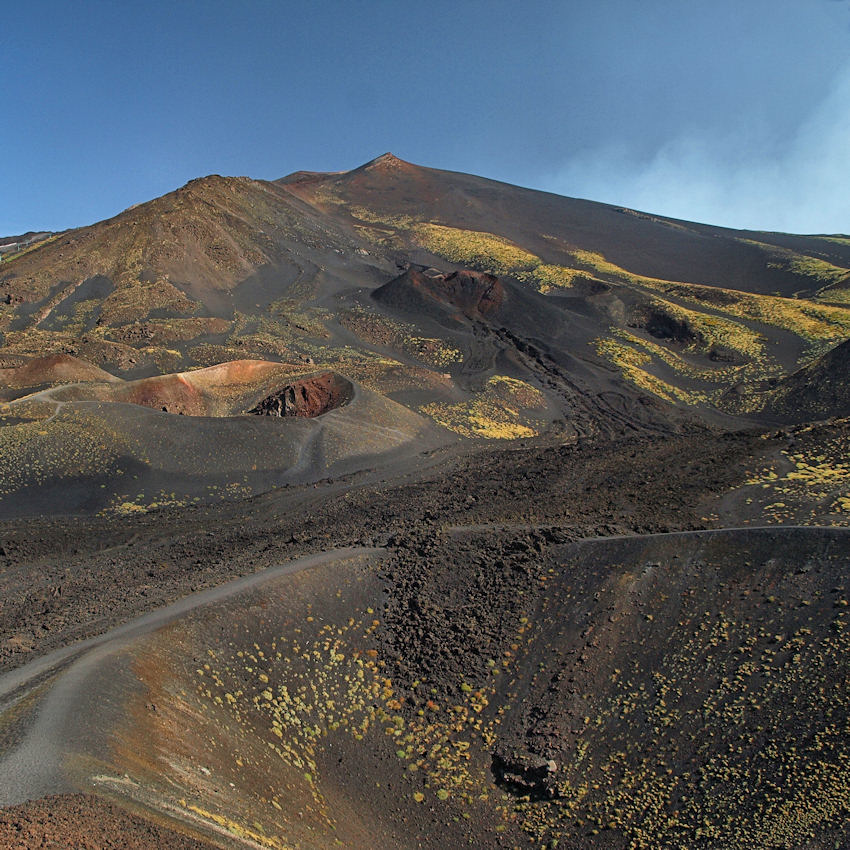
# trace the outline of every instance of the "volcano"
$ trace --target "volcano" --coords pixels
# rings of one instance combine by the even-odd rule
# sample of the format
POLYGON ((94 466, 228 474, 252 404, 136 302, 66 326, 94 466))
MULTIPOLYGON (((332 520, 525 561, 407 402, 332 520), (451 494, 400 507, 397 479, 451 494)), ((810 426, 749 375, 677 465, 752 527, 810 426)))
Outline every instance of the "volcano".
POLYGON ((0 838, 11 846, 334 847, 840 847, 849 843, 847 637, 850 483, 847 369, 850 334, 850 237, 730 230, 419 166, 387 153, 349 172, 300 172, 272 181, 210 175, 86 228, 1 241, 0 279, 0 806, 0 838))

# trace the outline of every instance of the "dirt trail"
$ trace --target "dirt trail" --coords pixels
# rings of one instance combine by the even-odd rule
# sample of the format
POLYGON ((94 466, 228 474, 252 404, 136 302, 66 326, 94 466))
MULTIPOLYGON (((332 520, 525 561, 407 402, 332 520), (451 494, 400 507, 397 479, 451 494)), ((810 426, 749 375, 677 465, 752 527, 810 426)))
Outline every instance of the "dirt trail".
POLYGON ((382 550, 362 547, 349 548, 315 553, 191 595, 172 604, 151 612, 98 636, 58 650, 0 677, 0 710, 5 712, 17 705, 42 684, 47 690, 38 696, 38 708, 21 741, 0 756, 0 805, 12 805, 49 794, 69 791, 73 789, 63 772, 63 759, 75 742, 67 734, 90 695, 89 684, 116 654, 126 649, 136 640, 202 606, 221 601, 280 577, 358 555, 376 553, 382 550))

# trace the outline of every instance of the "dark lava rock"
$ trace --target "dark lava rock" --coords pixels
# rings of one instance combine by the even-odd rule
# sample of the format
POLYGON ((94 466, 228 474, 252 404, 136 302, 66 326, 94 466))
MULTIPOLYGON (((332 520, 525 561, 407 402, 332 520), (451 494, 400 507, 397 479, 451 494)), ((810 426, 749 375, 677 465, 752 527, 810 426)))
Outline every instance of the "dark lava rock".
POLYGON ((558 794, 555 782, 557 775, 557 765, 554 760, 543 757, 518 748, 512 748, 501 745, 493 752, 491 769, 497 783, 510 792, 522 796, 529 796, 535 799, 555 798, 558 794))

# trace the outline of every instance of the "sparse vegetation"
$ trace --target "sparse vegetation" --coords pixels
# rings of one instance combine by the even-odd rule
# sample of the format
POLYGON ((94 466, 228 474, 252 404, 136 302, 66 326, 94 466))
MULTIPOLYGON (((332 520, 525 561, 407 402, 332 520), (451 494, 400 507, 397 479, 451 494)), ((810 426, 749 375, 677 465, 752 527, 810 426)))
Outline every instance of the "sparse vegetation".
POLYGON ((528 411, 545 407, 545 399, 540 392, 522 381, 504 376, 494 376, 488 380, 484 391, 467 402, 452 404, 434 402, 421 406, 420 410, 439 424, 463 436, 493 439, 513 439, 532 436, 539 432, 541 423, 528 415, 528 411))
POLYGON ((459 349, 444 339, 419 336, 415 325, 395 319, 391 319, 377 312, 372 312, 359 308, 338 315, 337 319, 342 325, 356 333, 358 337, 368 344, 393 348, 434 368, 443 369, 463 360, 463 355, 459 349))
POLYGON ((622 341, 610 337, 596 339, 596 351, 622 371, 625 378, 639 388, 672 403, 677 401, 690 405, 709 403, 709 394, 685 390, 652 374, 647 367, 651 366, 654 357, 649 351, 640 349, 646 348, 642 341, 637 342, 635 338, 622 341))
POLYGON ((518 272, 529 272, 541 264, 541 260, 533 254, 521 248, 508 240, 494 234, 460 229, 431 223, 424 223, 414 226, 412 233, 415 239, 428 250, 453 262, 498 275, 512 274, 518 272))
MULTIPOLYGON (((275 183, 212 177, 2 264, 0 323, 0 506, 10 518, 0 534, 0 659, 8 668, 39 657, 35 676, 7 693, 0 717, 0 750, 40 759, 62 779, 170 818, 218 842, 270 848, 396 846, 739 850, 846 846, 850 821, 849 593, 850 445, 844 346, 812 360, 850 335, 843 236, 821 254, 740 243, 727 231, 550 197, 536 208, 532 194, 382 159, 350 174, 304 175, 275 183), (184 602, 99 643, 77 643, 177 600, 184 602), (696 281, 752 281, 753 292, 689 282, 696 281), (66 721, 69 735, 36 737, 66 721), (55 665, 47 653, 75 644, 55 665)), ((763 237, 809 249, 815 242, 776 234, 763 237)))

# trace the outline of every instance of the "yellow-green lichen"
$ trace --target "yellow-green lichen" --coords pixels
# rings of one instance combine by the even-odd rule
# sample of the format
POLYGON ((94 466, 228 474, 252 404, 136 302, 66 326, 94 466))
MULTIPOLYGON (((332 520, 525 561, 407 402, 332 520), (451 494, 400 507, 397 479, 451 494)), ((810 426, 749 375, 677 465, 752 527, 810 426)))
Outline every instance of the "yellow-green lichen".
POLYGON ((525 382, 505 376, 495 376, 489 379, 483 392, 476 395, 468 401, 455 404, 435 402, 421 406, 419 410, 441 425, 465 437, 481 437, 489 439, 515 439, 534 436, 541 431, 542 423, 528 416, 526 410, 545 407, 545 400, 541 392, 525 382))

